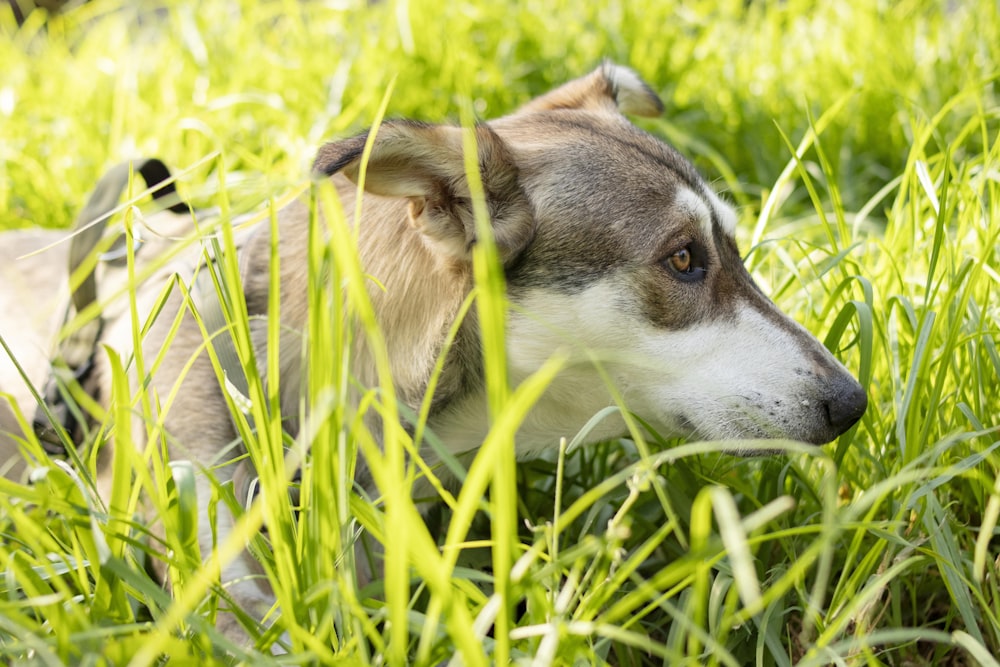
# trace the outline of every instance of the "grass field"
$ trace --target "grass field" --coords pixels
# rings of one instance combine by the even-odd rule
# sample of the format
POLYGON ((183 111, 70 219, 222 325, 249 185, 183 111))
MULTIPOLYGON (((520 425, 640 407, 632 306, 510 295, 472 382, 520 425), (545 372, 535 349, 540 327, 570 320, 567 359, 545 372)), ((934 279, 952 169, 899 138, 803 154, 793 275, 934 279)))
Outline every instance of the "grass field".
MULTIPOLYGON (((269 644, 287 632, 285 664, 764 665, 1000 665, 1000 292, 1000 6, 995 2, 882 1, 474 2, 464 0, 299 2, 234 0, 230 2, 91 2, 49 19, 37 11, 18 29, 6 4, 0 7, 0 228, 68 226, 101 172, 122 159, 154 154, 182 171, 179 187, 198 204, 249 211, 304 184, 317 146, 372 124, 389 89, 387 116, 457 121, 464 109, 493 118, 608 58, 635 68, 666 101, 666 115, 640 125, 677 146, 739 207, 746 264, 777 304, 821 338, 864 383, 871 405, 859 426, 821 450, 788 443, 786 455, 748 460, 724 455, 724 443, 618 440, 518 465, 517 479, 509 478, 510 450, 491 445, 473 466, 465 490, 420 523, 408 492, 413 472, 393 455, 375 462, 387 482, 380 500, 349 493, 348 460, 368 444, 350 421, 351 407, 331 402, 316 429, 300 495, 311 504, 295 515, 284 498, 248 514, 245 537, 267 519, 271 544, 256 543, 283 613, 252 650, 229 646, 210 623, 225 599, 184 536, 191 515, 180 472, 169 497, 164 467, 125 456, 115 492, 134 510, 142 490, 177 530, 166 547, 150 540, 129 512, 108 515, 87 499, 89 468, 69 474, 29 441, 24 451, 50 473, 34 486, 0 479, 0 660, 17 665, 270 664, 269 644), (357 517, 391 539, 384 581, 358 591, 350 564, 335 565, 357 517), (142 569, 147 558, 169 558, 178 586, 171 598, 142 569)), ((313 389, 341 369, 336 325, 316 321, 313 330, 313 389)), ((130 404, 121 399, 81 447, 83 455, 126 420, 130 404)), ((317 254, 360 281, 348 251, 319 248, 317 254)), ((498 304, 495 275, 480 284, 481 308, 498 304)), ((485 326, 487 355, 502 350, 502 327, 485 326)), ((515 420, 526 392, 513 389, 503 408, 515 420)), ((281 425, 257 403, 259 428, 272 431, 281 425)), ((261 472, 266 488, 285 484, 276 469, 261 472)), ((490 443, 510 437, 509 423, 499 420, 490 443)), ((395 434, 386 451, 403 451, 406 434, 395 434)), ((398 410, 391 396, 374 398, 384 410, 398 410)), ((252 454, 275 445, 249 438, 252 454)), ((363 298, 351 304, 365 321, 363 298)))

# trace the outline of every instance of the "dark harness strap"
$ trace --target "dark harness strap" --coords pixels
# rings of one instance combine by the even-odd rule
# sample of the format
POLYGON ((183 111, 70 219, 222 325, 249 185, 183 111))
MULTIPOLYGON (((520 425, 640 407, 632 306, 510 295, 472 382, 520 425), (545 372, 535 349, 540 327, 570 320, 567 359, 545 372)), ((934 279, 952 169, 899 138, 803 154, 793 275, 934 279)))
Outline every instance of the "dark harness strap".
MULTIPOLYGON (((133 173, 140 174, 155 200, 172 212, 181 214, 190 212, 189 207, 178 199, 169 170, 160 159, 150 158, 115 165, 100 179, 74 224, 74 232, 69 253, 69 276, 74 276, 92 257, 105 232, 106 223, 116 209, 133 173)), ((38 406, 33 421, 34 430, 41 443, 50 454, 66 454, 67 437, 78 432, 82 425, 66 399, 67 387, 74 383, 83 384, 91 374, 97 345, 103 326, 103 317, 97 316, 59 342, 44 391, 44 406, 38 406)), ((73 312, 80 314, 98 299, 94 262, 73 290, 63 325, 69 322, 73 312)))

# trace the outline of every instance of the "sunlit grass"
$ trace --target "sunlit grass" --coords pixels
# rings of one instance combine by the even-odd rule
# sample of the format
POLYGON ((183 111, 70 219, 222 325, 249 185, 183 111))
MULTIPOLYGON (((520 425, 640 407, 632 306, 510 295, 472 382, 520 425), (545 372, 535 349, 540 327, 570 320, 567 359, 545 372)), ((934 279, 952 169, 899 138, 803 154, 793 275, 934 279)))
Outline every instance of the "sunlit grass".
MULTIPOLYGON (((997 527, 1000 510, 1000 271, 999 10, 996 3, 745 2, 504 4, 427 1, 420 3, 243 2, 128 6, 93 1, 46 22, 38 12, 19 30, 0 6, 0 226, 66 226, 105 167, 128 157, 153 154, 182 169, 181 190, 199 205, 222 207, 221 230, 239 213, 255 209, 265 223, 289 191, 304 190, 317 211, 310 256, 309 387, 298 438, 282 437, 273 386, 264 384, 245 347, 248 321, 232 292, 231 328, 246 361, 255 434, 234 406, 268 503, 255 505, 219 553, 230 555, 250 541, 276 591, 280 612, 252 650, 231 645, 213 629, 214 617, 230 604, 213 577, 219 562, 194 548, 190 467, 162 458, 163 431, 150 402, 173 399, 129 390, 124 368, 116 372, 116 400, 90 438, 123 437, 131 410, 144 413, 150 447, 144 457, 119 447, 112 464, 120 471, 107 508, 92 493, 96 459, 85 446, 77 469, 52 461, 35 442, 24 450, 40 467, 32 485, 0 479, 0 655, 12 662, 150 664, 163 654, 177 661, 267 663, 272 641, 286 642, 291 663, 438 664, 461 654, 462 663, 671 665, 994 664, 1000 645, 997 527), (741 460, 724 454, 725 443, 649 442, 650 454, 629 440, 555 450, 550 457, 513 466, 509 443, 515 422, 560 360, 520 387, 505 386, 501 283, 484 246, 477 258, 477 299, 495 428, 459 491, 437 504, 424 524, 409 493, 415 478, 412 438, 401 429, 387 429, 382 452, 348 403, 351 336, 380 337, 363 288, 341 297, 341 286, 365 283, 332 191, 305 183, 317 145, 376 122, 388 90, 387 115, 435 121, 493 117, 595 65, 603 56, 635 67, 666 100, 668 113, 641 125, 676 144, 741 208, 740 236, 750 269, 779 305, 824 340, 867 387, 871 406, 858 427, 820 451, 787 443, 785 456, 741 460), (358 589, 352 543, 361 526, 386 543, 386 577, 358 589), (350 482, 358 453, 368 459, 379 489, 369 499, 350 482), (304 456, 297 508, 288 496, 284 448, 304 456), (154 508, 166 527, 164 541, 133 517, 140 501, 154 508), (168 563, 175 585, 169 595, 144 571, 150 558, 168 563)), ((404 410, 386 384, 362 403, 389 416, 404 410)), ((218 280, 222 290, 234 290, 236 265, 222 263, 218 280)), ((216 501, 238 504, 225 486, 216 501)))

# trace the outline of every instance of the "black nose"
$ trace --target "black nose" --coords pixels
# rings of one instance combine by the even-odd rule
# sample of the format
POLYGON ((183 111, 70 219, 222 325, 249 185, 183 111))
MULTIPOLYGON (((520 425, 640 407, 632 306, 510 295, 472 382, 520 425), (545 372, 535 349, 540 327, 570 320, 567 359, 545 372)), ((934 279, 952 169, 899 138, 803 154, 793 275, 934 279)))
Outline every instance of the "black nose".
POLYGON ((866 393, 859 383, 852 377, 846 374, 840 376, 831 383, 829 398, 823 402, 827 420, 836 437, 842 434, 852 427, 863 415, 867 408, 868 401, 866 393))

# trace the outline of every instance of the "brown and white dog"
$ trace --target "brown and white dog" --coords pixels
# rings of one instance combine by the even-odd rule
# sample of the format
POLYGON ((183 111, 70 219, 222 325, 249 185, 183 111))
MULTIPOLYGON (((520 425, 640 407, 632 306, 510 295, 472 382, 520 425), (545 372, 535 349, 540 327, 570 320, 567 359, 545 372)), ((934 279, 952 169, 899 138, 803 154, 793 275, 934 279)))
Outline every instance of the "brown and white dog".
MULTIPOLYGON (((763 294, 745 268, 733 236, 736 216, 677 151, 631 124, 624 115, 656 116, 664 110, 660 99, 629 69, 608 64, 531 102, 512 114, 475 127, 480 173, 510 301, 507 338, 511 382, 517 384, 559 350, 590 351, 614 383, 612 392, 585 353, 572 358, 525 419, 516 436, 517 456, 529 458, 574 435, 618 393, 626 405, 661 435, 708 439, 792 439, 818 444, 829 442, 852 427, 866 410, 866 393, 849 372, 816 338, 785 315, 763 294)), ((476 237, 460 127, 391 121, 378 128, 366 174, 358 250, 365 270, 379 281, 369 292, 387 347, 397 395, 414 410, 420 405, 444 340, 473 284, 470 253, 476 237)), ((52 255, 15 262, 32 244, 21 235, 0 243, 0 269, 21 280, 18 290, 5 281, 0 299, 1 330, 36 382, 44 379, 47 346, 59 321, 39 309, 39 295, 54 294, 66 281, 52 255)), ((450 452, 466 456, 480 446, 489 428, 477 328, 472 318, 461 328, 435 392, 428 425, 450 452)), ((188 373, 165 425, 183 458, 212 463, 235 436, 216 374, 203 353, 188 373)), ((309 307, 307 275, 308 210, 296 203, 280 213, 282 332, 306 332, 309 307)), ((320 150, 313 169, 334 182, 346 212, 354 211, 365 135, 327 144, 320 150)), ((266 224, 241 249, 249 314, 267 315, 270 233, 266 224)), ((165 396, 204 337, 187 317, 152 383, 165 396)), ((296 409, 303 368, 300 334, 281 337, 281 404, 296 409)), ((106 325, 105 343, 126 354, 132 342, 127 316, 106 325)), ((353 361, 353 372, 362 387, 378 383, 373 357, 362 345, 353 361)), ((626 434, 622 416, 611 415, 589 433, 590 442, 626 434)), ((233 593, 241 602, 267 605, 272 600, 265 588, 243 582, 233 593)), ((176 298, 146 339, 150 349, 159 349, 176 298)), ((5 367, 0 388, 24 398, 23 384, 5 367)), ((226 578, 240 578, 252 570, 248 556, 226 568, 226 578)), ((140 307, 151 308, 159 286, 139 295, 140 307)), ((212 529, 202 526, 202 552, 211 547, 212 529)), ((225 534, 228 518, 219 516, 219 532, 225 534)), ((17 431, 7 418, 3 430, 17 431)))

